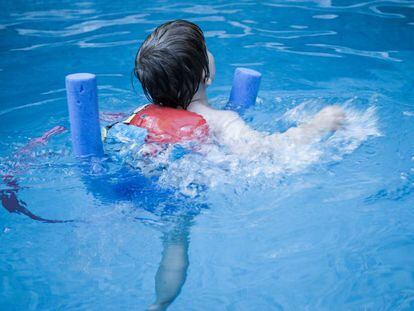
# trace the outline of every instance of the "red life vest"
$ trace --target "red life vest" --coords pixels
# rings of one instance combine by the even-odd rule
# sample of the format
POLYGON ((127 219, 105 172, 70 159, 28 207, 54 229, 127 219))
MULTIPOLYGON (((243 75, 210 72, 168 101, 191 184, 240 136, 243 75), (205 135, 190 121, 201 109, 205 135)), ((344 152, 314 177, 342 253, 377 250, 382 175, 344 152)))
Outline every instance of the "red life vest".
POLYGON ((126 122, 132 125, 147 129, 148 133, 146 141, 150 143, 179 143, 193 141, 202 142, 207 138, 209 131, 208 125, 203 117, 193 112, 185 110, 163 107, 153 104, 149 104, 135 112, 126 122))

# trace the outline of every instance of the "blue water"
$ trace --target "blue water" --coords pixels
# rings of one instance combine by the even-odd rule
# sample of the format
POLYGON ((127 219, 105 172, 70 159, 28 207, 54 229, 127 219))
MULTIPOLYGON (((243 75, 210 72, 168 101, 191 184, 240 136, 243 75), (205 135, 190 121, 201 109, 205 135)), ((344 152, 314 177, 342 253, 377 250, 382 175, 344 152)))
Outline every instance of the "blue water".
MULTIPOLYGON (((312 1, 180 1, 94 1, 17 1, 0 2, 0 172, 13 175, 20 188, 15 193, 30 212, 45 219, 76 221, 61 223, 46 223, 0 207, 0 310, 143 310, 155 300, 154 280, 164 247, 178 240, 188 246, 189 267, 185 284, 169 310, 414 310, 414 148, 412 136, 414 129, 414 2, 401 0, 387 1, 316 0, 312 1), (253 128, 270 132, 285 130, 328 104, 338 104, 344 107, 350 120, 345 130, 307 149, 292 152, 276 149, 277 156, 251 156, 241 159, 229 154, 209 153, 207 157, 186 155, 163 170, 130 158, 128 165, 109 158, 103 167, 80 167, 73 158, 68 131, 51 137, 48 143, 37 145, 27 153, 20 150, 31 140, 58 125, 68 128, 64 75, 75 72, 93 72, 98 76, 100 108, 104 112, 127 112, 146 102, 138 85, 132 90, 131 73, 137 48, 148 33, 162 22, 178 18, 193 20, 204 30, 208 47, 216 57, 217 77, 208 94, 213 106, 222 107, 229 93, 233 71, 239 65, 264 73, 258 103, 243 116, 253 128), (147 168, 141 176, 130 169, 132 161, 140 169, 147 168)), ((3 180, 0 186, 3 195, 14 188, 3 180)))

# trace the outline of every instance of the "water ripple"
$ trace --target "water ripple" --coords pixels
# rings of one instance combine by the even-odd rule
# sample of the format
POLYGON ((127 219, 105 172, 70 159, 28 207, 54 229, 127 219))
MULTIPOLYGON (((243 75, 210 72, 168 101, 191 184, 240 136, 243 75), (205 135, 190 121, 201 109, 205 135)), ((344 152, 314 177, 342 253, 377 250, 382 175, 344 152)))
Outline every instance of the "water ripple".
POLYGON ((76 43, 79 47, 84 48, 102 48, 133 44, 138 45, 143 40, 135 40, 137 39, 129 40, 114 41, 104 42, 89 42, 94 40, 99 39, 115 36, 128 34, 131 32, 125 31, 123 32, 117 32, 91 36, 87 38, 81 40, 76 43))
POLYGON ((156 7, 149 9, 152 11, 167 11, 172 13, 175 12, 182 12, 194 14, 202 14, 200 15, 209 14, 233 14, 238 13, 243 10, 241 8, 233 9, 223 9, 227 7, 244 6, 256 5, 253 3, 245 2, 241 3, 239 2, 237 3, 231 3, 212 5, 190 5, 187 3, 177 3, 170 5, 165 5, 156 7))
POLYGON ((305 10, 309 11, 328 12, 346 12, 364 14, 377 16, 383 18, 405 18, 405 16, 401 14, 393 13, 388 13, 384 12, 379 9, 381 7, 401 7, 412 8, 413 2, 410 0, 391 0, 387 1, 381 0, 368 1, 364 2, 351 4, 347 5, 339 5, 333 4, 331 0, 312 0, 319 6, 310 6, 307 4, 298 4, 295 0, 294 4, 283 2, 275 2, 277 3, 269 2, 263 3, 263 5, 276 8, 285 8, 305 10))
POLYGON ((238 9, 226 10, 222 9, 223 6, 202 5, 195 5, 181 9, 182 13, 183 12, 198 14, 234 14, 239 12, 242 10, 238 9))
POLYGON ((229 33, 225 30, 208 30, 204 31, 204 33, 205 37, 209 38, 210 37, 216 37, 221 39, 228 38, 239 38, 248 36, 253 34, 252 27, 249 26, 240 22, 232 20, 227 21, 228 26, 229 25, 242 30, 242 33, 229 33))
POLYGON ((35 11, 26 12, 22 13, 12 13, 11 16, 16 18, 16 20, 23 21, 37 21, 46 20, 44 21, 58 20, 77 19, 84 15, 89 15, 95 13, 96 11, 92 9, 77 9, 79 10, 71 9, 63 9, 59 10, 35 11))
POLYGON ((24 109, 32 107, 45 105, 58 101, 64 100, 66 98, 64 97, 59 97, 61 98, 56 98, 44 100, 36 102, 18 106, 14 106, 14 107, 2 110, 0 110, 0 116, 2 116, 15 111, 24 109))
POLYGON ((385 7, 381 5, 373 5, 368 8, 378 16, 380 16, 384 18, 405 18, 406 16, 402 14, 392 13, 387 13, 380 10, 381 7, 385 7))
POLYGON ((337 18, 339 16, 335 14, 322 14, 320 15, 314 15, 313 18, 318 19, 324 19, 328 20, 337 18))
POLYGON ((126 25, 131 24, 153 24, 157 22, 146 20, 145 18, 148 14, 134 14, 132 15, 128 15, 120 18, 107 20, 91 20, 83 22, 66 27, 62 30, 48 30, 34 29, 20 28, 16 29, 19 34, 28 36, 51 37, 64 37, 77 35, 95 31, 104 28, 114 26, 126 25))
MULTIPOLYGON (((259 28, 253 28, 256 30, 262 35, 281 39, 295 39, 307 37, 313 37, 324 36, 335 35, 338 33, 332 30, 298 30, 274 30, 259 28)), ((303 29, 303 25, 301 28, 303 29)))
POLYGON ((301 55, 313 56, 328 57, 336 58, 340 58, 343 56, 339 55, 330 53, 322 52, 313 52, 307 51, 293 50, 292 47, 286 46, 284 44, 276 42, 259 42, 254 44, 245 46, 243 47, 248 48, 264 47, 266 48, 275 50, 279 52, 289 53, 301 55))
POLYGON ((11 51, 29 51, 44 47, 51 47, 59 45, 60 44, 45 43, 43 44, 36 44, 25 47, 17 48, 13 48, 9 50, 11 51))
POLYGON ((343 54, 355 55, 385 60, 388 60, 396 62, 402 62, 402 60, 397 58, 392 57, 391 58, 390 53, 397 53, 397 51, 372 51, 360 50, 342 46, 323 44, 305 44, 308 46, 324 48, 333 50, 338 53, 343 54))

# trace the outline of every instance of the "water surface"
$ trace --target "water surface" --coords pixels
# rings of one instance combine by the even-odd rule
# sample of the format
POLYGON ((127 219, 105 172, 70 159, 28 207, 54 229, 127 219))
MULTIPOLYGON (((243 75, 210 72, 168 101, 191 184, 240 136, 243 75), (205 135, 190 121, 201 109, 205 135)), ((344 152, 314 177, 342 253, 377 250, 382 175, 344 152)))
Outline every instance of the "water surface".
MULTIPOLYGON (((414 210, 414 174, 412 133, 414 129, 414 78, 414 5, 412 1, 282 1, 271 0, 262 2, 188 1, 121 1, 80 2, 68 1, 7 1, 0 4, 0 138, 1 174, 13 171, 20 188, 17 195, 32 213, 46 219, 77 220, 69 223, 46 223, 0 209, 0 306, 2 310, 82 310, 145 309, 154 299, 154 280, 167 232, 177 230, 190 242, 188 254, 190 263, 186 283, 170 310, 273 310, 277 309, 406 310, 414 308, 414 210), (183 17, 199 24, 216 59, 217 75, 209 94, 212 104, 222 108, 229 94, 233 70, 239 66, 252 68, 264 73, 258 103, 242 116, 256 129, 269 132, 282 131, 306 119, 319 109, 329 104, 344 105, 353 122, 342 135, 291 155, 279 150, 279 158, 255 156, 250 162, 229 156, 221 164, 213 154, 206 158, 191 155, 177 162, 162 173, 161 180, 152 182, 138 178, 130 188, 115 187, 130 177, 116 174, 118 167, 109 166, 111 177, 102 181, 95 170, 95 179, 87 179, 72 158, 68 131, 52 137, 48 143, 22 154, 20 149, 33 138, 56 126, 68 127, 64 85, 64 75, 75 72, 93 72, 98 76, 100 107, 103 112, 124 112, 146 102, 137 84, 135 93, 131 87, 131 72, 136 51, 142 41, 160 22, 183 17)), ((14 189, 12 184, 2 181, 0 189, 3 193, 14 189)))

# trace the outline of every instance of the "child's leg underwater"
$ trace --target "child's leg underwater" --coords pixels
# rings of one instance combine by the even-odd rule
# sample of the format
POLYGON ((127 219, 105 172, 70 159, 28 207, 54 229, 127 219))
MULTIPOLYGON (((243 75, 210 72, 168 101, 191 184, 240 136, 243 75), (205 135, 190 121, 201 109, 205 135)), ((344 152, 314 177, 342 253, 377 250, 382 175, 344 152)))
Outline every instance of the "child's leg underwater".
POLYGON ((188 266, 189 266, 188 252, 189 242, 189 231, 190 221, 186 218, 182 224, 178 225, 178 227, 164 234, 163 239, 163 248, 162 258, 155 278, 156 300, 147 310, 165 310, 176 298, 180 293, 186 279, 188 266))

